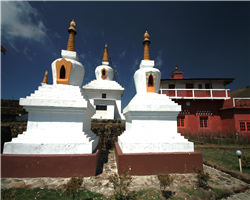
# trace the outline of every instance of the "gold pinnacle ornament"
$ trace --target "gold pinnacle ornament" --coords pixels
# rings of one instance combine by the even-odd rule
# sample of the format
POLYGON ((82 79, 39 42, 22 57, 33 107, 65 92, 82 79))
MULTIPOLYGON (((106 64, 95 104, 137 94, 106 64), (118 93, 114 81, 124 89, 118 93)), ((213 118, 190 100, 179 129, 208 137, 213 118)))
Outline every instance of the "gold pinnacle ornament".
POLYGON ((144 39, 143 43, 144 47, 144 60, 150 60, 149 45, 151 42, 149 39, 150 36, 149 35, 147 31, 146 31, 144 35, 144 39))
POLYGON ((109 62, 108 55, 108 47, 106 43, 104 52, 103 57, 103 62, 109 62))
POLYGON ((43 83, 49 84, 48 83, 48 78, 47 80, 48 72, 47 70, 46 70, 42 84, 43 83))
POLYGON ((73 19, 70 24, 70 26, 68 30, 69 34, 69 36, 67 48, 68 51, 75 51, 75 36, 77 33, 75 28, 76 24, 73 19))

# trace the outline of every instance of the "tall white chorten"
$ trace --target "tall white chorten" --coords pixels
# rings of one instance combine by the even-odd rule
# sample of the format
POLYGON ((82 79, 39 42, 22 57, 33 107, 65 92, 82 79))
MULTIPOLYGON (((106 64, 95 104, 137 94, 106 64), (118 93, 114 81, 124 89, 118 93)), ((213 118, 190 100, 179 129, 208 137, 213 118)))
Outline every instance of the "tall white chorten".
POLYGON ((103 56, 102 65, 96 67, 95 73, 96 79, 83 86, 83 90, 88 97, 91 103, 96 109, 96 114, 91 118, 96 119, 124 119, 124 118, 121 112, 121 98, 125 90, 120 84, 113 80, 114 76, 114 72, 113 68, 109 66, 108 47, 106 43, 103 56))
POLYGON ((62 50, 61 53, 62 58, 56 59, 51 65, 52 69, 53 85, 47 84, 47 72, 45 75, 42 85, 32 94, 24 98, 20 98, 20 103, 29 113, 28 122, 26 131, 19 135, 10 142, 5 143, 3 154, 92 154, 99 144, 99 137, 94 134, 91 130, 91 117, 95 114, 95 110, 85 94, 81 87, 85 71, 84 67, 78 60, 78 56, 75 50, 75 37, 76 33, 75 26, 73 19, 68 30, 69 36, 67 50, 62 50))
POLYGON ((144 60, 141 61, 140 65, 140 69, 137 70, 134 75, 134 80, 137 94, 133 98, 128 105, 124 108, 123 113, 126 119, 126 130, 122 135, 118 137, 118 143, 123 153, 148 153, 171 152, 194 152, 194 147, 192 142, 190 142, 178 133, 177 132, 177 116, 181 110, 181 106, 174 102, 167 96, 162 94, 158 94, 160 85, 161 73, 158 69, 154 68, 154 61, 150 60, 149 47, 150 41, 148 31, 144 35, 144 39, 143 43, 144 47, 144 60))

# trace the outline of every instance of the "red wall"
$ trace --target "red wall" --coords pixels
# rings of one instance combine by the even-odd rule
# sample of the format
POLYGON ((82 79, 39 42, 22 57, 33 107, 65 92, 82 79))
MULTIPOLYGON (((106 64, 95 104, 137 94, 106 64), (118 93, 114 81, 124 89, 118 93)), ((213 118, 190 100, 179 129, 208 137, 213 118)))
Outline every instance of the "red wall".
POLYGON ((187 110, 191 114, 179 114, 179 116, 181 116, 185 115, 185 126, 184 128, 180 127, 178 128, 178 132, 183 133, 188 132, 201 131, 205 130, 214 131, 222 131, 222 125, 219 108, 223 105, 223 100, 203 100, 205 99, 199 100, 186 100, 188 99, 182 100, 183 99, 179 100, 174 101, 182 106, 182 111, 187 110), (200 128, 200 117, 202 116, 207 116, 208 118, 208 128, 200 128), (209 112, 213 114, 211 115, 197 115, 195 114, 199 111, 211 111, 209 112), (186 103, 188 101, 191 103, 190 106, 187 106, 186 103))
POLYGON ((237 132, 240 132, 239 127, 239 121, 250 121, 250 109, 248 108, 233 108, 229 109, 225 109, 221 110, 221 115, 223 131, 228 131, 233 130, 237 132))
POLYGON ((228 100, 224 100, 223 103, 223 108, 232 108, 233 106, 233 99, 226 99, 228 100))
POLYGON ((239 132, 239 121, 250 121, 250 107, 244 106, 246 107, 240 107, 234 108, 232 99, 227 100, 195 99, 196 100, 190 99, 176 99, 175 102, 182 106, 182 110, 178 116, 185 116, 185 127, 178 127, 178 132, 185 134, 185 132, 194 133, 194 132, 207 131, 215 132, 218 131, 222 132, 233 131, 239 132), (200 128, 200 116, 208 116, 208 128, 200 128), (208 112, 200 112, 202 111, 210 111, 208 113, 212 113, 212 115, 208 115, 204 114, 200 115, 195 113, 206 113, 208 112), (188 101, 190 102, 190 106, 187 106, 186 103, 188 101))
POLYGON ((250 121, 250 109, 248 108, 235 108, 234 111, 235 124, 237 132, 240 132, 239 127, 239 121, 250 121))
POLYGON ((233 130, 234 131, 236 127, 235 126, 235 121, 234 114, 233 110, 235 109, 224 109, 226 110, 221 110, 221 114, 222 126, 222 131, 224 132, 233 130))
POLYGON ((183 79, 183 74, 181 73, 175 73, 172 78, 175 79, 183 79))

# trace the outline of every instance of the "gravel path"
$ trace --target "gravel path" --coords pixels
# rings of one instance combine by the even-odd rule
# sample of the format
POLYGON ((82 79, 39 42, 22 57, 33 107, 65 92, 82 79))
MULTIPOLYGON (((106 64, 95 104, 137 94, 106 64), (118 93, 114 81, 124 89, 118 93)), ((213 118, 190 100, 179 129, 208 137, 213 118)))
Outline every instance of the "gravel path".
MULTIPOLYGON (((110 184, 108 179, 111 174, 117 173, 117 168, 116 164, 114 151, 103 151, 97 172, 98 176, 86 177, 84 179, 86 189, 106 195, 110 195, 113 194, 113 188, 112 184, 110 184)), ((44 188, 64 189, 64 184, 66 184, 70 178, 55 178, 46 177, 42 178, 1 178, 1 188, 33 188, 37 187, 44 188)), ((210 187, 215 188, 226 189, 230 191, 239 191, 243 188, 249 187, 250 185, 238 179, 234 178, 227 174, 205 165, 203 165, 205 172, 208 172, 212 179, 208 182, 210 187)), ((186 193, 182 192, 180 188, 185 187, 191 189, 195 188, 196 178, 196 174, 171 174, 172 177, 174 177, 174 182, 167 190, 171 191, 177 197, 186 197, 186 193)), ((152 188, 159 189, 159 181, 156 175, 151 175, 149 176, 132 176, 133 178, 130 188, 132 190, 137 190, 145 188, 152 188)), ((247 192, 235 194, 226 199, 228 200, 235 199, 250 200, 250 190, 245 191, 247 192)))

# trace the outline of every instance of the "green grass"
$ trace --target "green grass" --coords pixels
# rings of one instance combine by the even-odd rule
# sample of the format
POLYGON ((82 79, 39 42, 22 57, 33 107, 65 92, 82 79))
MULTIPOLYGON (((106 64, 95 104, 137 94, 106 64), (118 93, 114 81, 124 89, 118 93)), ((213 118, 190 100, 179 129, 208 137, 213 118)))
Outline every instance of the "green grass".
POLYGON ((187 193, 187 197, 196 196, 201 197, 199 198, 204 199, 205 197, 205 191, 198 189, 188 189, 184 186, 185 187, 181 187, 180 190, 186 193, 187 193))
MULTIPOLYGON (((57 189, 59 190, 53 189, 49 189, 45 188, 43 189, 39 188, 29 189, 21 188, 18 188, 14 189, 1 189, 1 199, 6 199, 6 200, 10 199, 21 200, 28 200, 32 199, 41 200, 68 200, 73 198, 71 197, 70 197, 65 194, 63 194, 63 190, 57 189)), ((99 200, 106 199, 104 195, 92 192, 88 190, 84 190, 80 192, 79 196, 76 197, 76 199, 88 200, 92 199, 99 200)))
MULTIPOLYGON (((239 170, 239 160, 236 154, 236 150, 234 149, 226 149, 208 148, 210 149, 195 148, 195 151, 202 153, 203 160, 210 161, 217 164, 218 166, 222 166, 230 170, 240 171, 239 170)), ((248 168, 242 168, 243 173, 247 173, 250 174, 250 169, 248 168)), ((246 152, 246 153, 250 154, 250 149, 241 149, 242 153, 246 152)))
POLYGON ((223 190, 218 188, 212 188, 212 192, 213 191, 217 193, 219 197, 222 197, 223 195, 223 190))
MULTIPOLYGON (((158 200, 159 198, 160 195, 161 197, 160 191, 155 189, 149 188, 150 189, 145 189, 133 192, 132 193, 132 197, 134 197, 130 199, 146 199, 144 200, 151 199, 156 199, 158 200)), ((112 199, 115 195, 111 197, 109 198, 112 199)))
MULTIPOLYGON (((59 189, 49 189, 45 188, 43 189, 39 188, 29 189, 21 188, 17 188, 15 189, 1 189, 1 199, 8 200, 28 200, 32 199, 41 200, 68 200, 73 198, 71 197, 70 197, 65 194, 63 194, 63 190, 59 189)), ((86 190, 84 190, 80 192, 80 194, 74 199, 79 200, 79 199, 84 200, 112 200, 119 199, 114 195, 109 197, 105 197, 104 195, 86 190)), ((152 199, 152 200, 156 199, 158 200, 160 195, 160 191, 155 189, 143 189, 145 190, 141 190, 134 192, 132 192, 133 194, 134 199, 140 199, 145 200, 152 199)))

